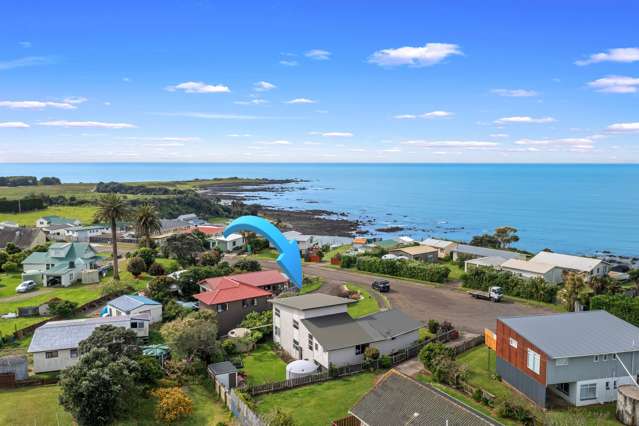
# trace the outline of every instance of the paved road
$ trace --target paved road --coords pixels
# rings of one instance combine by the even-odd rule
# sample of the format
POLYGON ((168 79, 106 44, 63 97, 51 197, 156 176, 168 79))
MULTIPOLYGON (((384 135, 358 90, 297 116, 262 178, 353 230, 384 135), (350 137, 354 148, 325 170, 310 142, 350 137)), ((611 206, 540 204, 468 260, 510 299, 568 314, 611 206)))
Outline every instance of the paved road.
MULTIPOLYGON (((400 309, 420 321, 427 321, 431 319, 451 321, 454 325, 462 330, 474 333, 483 333, 484 328, 495 329, 495 321, 497 317, 553 313, 550 310, 523 304, 507 302, 497 303, 474 299, 464 292, 445 287, 436 287, 398 279, 390 279, 391 285, 391 291, 385 295, 390 302, 392 307, 400 309)), ((345 270, 328 268, 319 264, 305 264, 303 268, 305 274, 320 276, 325 279, 326 283, 320 291, 326 293, 335 294, 337 287, 346 282, 361 284, 369 287, 376 278, 375 276, 356 273, 345 270)), ((270 261, 261 261, 264 267, 270 269, 277 269, 277 263, 270 261)))

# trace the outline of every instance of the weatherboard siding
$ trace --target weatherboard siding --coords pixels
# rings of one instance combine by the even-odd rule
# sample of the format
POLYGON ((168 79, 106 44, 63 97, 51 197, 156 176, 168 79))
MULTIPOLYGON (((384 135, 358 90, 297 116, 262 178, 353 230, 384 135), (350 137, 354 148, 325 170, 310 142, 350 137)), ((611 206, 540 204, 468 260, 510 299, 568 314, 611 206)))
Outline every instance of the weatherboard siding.
MULTIPOLYGON (((618 360, 612 358, 611 354, 608 354, 604 362, 603 356, 599 356, 599 360, 595 362, 593 356, 567 358, 567 365, 557 365, 556 359, 551 359, 547 364, 547 384, 565 383, 614 377, 624 377, 628 375, 618 360)), ((636 376, 639 372, 639 352, 620 353, 620 359, 631 372, 636 376)))
POLYGON ((543 385, 547 384, 546 373, 548 358, 544 352, 499 320, 497 320, 497 356, 534 380, 543 385), (536 373, 527 367, 528 348, 540 355, 540 364, 539 373, 536 373), (517 341, 517 349, 510 345, 511 338, 517 341))

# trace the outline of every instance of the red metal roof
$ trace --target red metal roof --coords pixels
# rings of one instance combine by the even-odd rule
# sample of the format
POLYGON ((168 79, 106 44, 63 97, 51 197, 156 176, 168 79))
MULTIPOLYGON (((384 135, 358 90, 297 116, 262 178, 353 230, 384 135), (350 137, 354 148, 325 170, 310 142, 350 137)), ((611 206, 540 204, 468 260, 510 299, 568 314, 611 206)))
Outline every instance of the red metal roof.
POLYGON ((194 228, 191 228, 185 231, 186 232, 191 233, 197 230, 201 232, 206 235, 214 235, 212 236, 224 234, 223 233, 224 229, 224 227, 216 226, 205 225, 201 225, 194 228))
POLYGON ((236 281, 227 277, 219 277, 205 280, 200 283, 210 290, 194 295, 194 297, 203 303, 209 305, 224 303, 267 296, 271 296, 272 293, 256 287, 236 281))

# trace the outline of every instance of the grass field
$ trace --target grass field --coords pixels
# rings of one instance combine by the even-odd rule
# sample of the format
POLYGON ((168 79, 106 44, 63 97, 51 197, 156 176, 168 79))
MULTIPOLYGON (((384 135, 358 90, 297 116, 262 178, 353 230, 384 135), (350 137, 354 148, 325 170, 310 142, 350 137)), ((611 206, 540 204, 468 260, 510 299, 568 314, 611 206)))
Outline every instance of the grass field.
POLYGON ((21 274, 17 273, 16 274, 2 273, 0 276, 0 300, 2 298, 16 295, 16 291, 15 289, 22 281, 21 274))
POLYGON ((365 394, 372 388, 377 376, 373 373, 362 373, 351 376, 281 392, 263 395, 256 398, 257 411, 261 414, 266 414, 278 408, 292 415, 297 426, 305 426, 328 425, 333 420, 345 417, 352 406, 365 394))
POLYGON ((376 299, 370 294, 369 290, 363 288, 354 284, 345 284, 349 290, 357 291, 364 297, 355 303, 349 304, 348 308, 348 312, 352 318, 358 318, 364 316, 377 312, 380 308, 378 303, 376 299))
POLYGON ((274 352, 272 343, 259 344, 249 355, 243 358, 244 367, 243 372, 247 377, 248 384, 255 385, 271 382, 286 380, 286 363, 274 352))
POLYGON ((311 282, 304 283, 299 293, 301 295, 311 293, 317 291, 323 284, 323 280, 321 277, 313 276, 307 276, 304 278, 309 278, 311 282))
POLYGON ((335 256, 335 255, 344 253, 350 250, 352 246, 350 244, 346 244, 332 249, 325 253, 322 260, 327 261, 331 261, 329 260, 335 256))
POLYGON ((44 216, 55 215, 71 219, 78 219, 84 224, 89 224, 93 223, 94 215, 97 209, 94 205, 83 205, 81 206, 57 206, 47 207, 46 209, 17 214, 0 213, 0 222, 5 221, 12 221, 21 225, 33 227, 35 226, 36 220, 44 216))
POLYGON ((449 281, 459 281, 464 273, 464 269, 456 264, 457 263, 450 261, 452 262, 449 262, 441 263, 446 266, 450 269, 450 272, 448 278, 449 281))

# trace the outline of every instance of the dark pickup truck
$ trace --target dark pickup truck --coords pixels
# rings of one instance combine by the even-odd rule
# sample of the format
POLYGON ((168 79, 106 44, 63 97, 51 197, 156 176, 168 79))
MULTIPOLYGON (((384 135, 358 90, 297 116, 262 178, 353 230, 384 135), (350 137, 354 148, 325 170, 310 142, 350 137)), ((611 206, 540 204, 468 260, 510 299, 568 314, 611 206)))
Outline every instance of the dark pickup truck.
POLYGON ((372 288, 380 292, 389 292, 390 290, 390 282, 386 280, 377 280, 379 281, 374 281, 372 284, 372 288))

